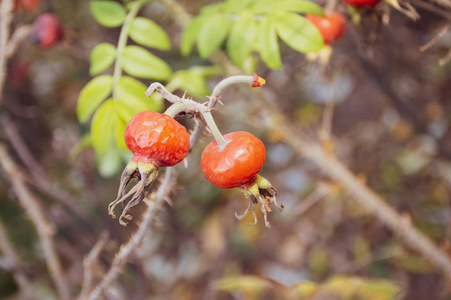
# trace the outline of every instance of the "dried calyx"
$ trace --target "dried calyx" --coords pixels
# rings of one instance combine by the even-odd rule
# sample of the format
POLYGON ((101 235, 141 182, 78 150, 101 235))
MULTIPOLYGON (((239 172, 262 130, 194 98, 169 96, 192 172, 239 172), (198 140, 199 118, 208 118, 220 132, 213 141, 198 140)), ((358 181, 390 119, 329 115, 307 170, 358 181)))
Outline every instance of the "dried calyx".
POLYGON ((148 191, 158 175, 158 169, 153 163, 139 162, 132 159, 127 165, 122 174, 117 197, 114 201, 109 204, 108 209, 110 215, 115 219, 114 208, 120 203, 122 202, 123 210, 119 218, 119 223, 124 226, 128 225, 128 221, 132 219, 132 216, 127 214, 130 209, 140 203, 144 198, 147 191, 148 191), (128 185, 135 177, 139 182, 127 192, 126 191, 128 185), (130 197, 132 198, 128 201, 127 201, 130 197))
POLYGON ((273 202, 280 211, 284 210, 283 204, 278 205, 276 198, 277 194, 277 190, 273 187, 269 181, 260 175, 256 175, 256 178, 252 182, 252 183, 243 187, 240 187, 240 189, 244 194, 249 201, 249 205, 243 214, 239 215, 235 212, 235 217, 240 220, 244 218, 249 212, 251 207, 254 218, 254 223, 250 223, 250 225, 257 225, 257 218, 255 212, 255 205, 258 204, 264 216, 265 226, 269 228, 272 227, 267 219, 267 213, 272 212, 270 206, 273 202))

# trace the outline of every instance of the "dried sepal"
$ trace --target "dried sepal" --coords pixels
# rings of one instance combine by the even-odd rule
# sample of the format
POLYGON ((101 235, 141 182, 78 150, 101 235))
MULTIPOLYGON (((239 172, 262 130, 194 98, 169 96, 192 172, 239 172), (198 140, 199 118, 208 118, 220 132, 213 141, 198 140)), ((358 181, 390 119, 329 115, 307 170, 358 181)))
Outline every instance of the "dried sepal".
POLYGON ((128 225, 128 221, 132 219, 132 216, 127 214, 130 209, 135 206, 143 200, 147 191, 150 189, 158 174, 158 169, 151 163, 138 162, 131 160, 124 170, 121 179, 117 198, 109 204, 108 209, 110 215, 114 218, 116 218, 114 211, 115 207, 122 202, 123 210, 119 218, 119 223, 124 226, 128 225), (137 178, 138 183, 134 186, 126 193, 127 187, 133 178, 137 178))
POLYGON ((251 226, 257 224, 257 219, 255 213, 255 205, 258 204, 264 216, 265 226, 269 228, 272 227, 267 219, 267 213, 272 212, 270 205, 273 203, 278 207, 280 211, 284 211, 284 207, 282 204, 278 204, 276 199, 277 191, 271 184, 268 180, 258 175, 252 185, 241 188, 240 189, 244 194, 247 199, 249 199, 249 205, 243 214, 239 215, 235 212, 235 217, 239 220, 243 219, 249 212, 251 207, 252 208, 254 219, 254 223, 250 223, 251 226))

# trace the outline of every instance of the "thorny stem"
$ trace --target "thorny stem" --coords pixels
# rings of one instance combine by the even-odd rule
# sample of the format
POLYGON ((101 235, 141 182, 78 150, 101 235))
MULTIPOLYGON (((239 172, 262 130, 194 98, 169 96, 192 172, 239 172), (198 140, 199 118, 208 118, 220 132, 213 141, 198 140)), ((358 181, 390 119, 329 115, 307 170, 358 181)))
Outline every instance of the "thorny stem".
POLYGON ((150 85, 145 94, 148 98, 155 90, 158 92, 167 100, 174 104, 169 107, 164 113, 174 118, 178 113, 183 112, 199 112, 202 116, 219 146, 221 150, 227 143, 223 137, 210 113, 211 109, 210 109, 203 105, 190 99, 181 98, 167 91, 165 87, 159 83, 155 82, 150 85))
POLYGON ((232 76, 224 79, 216 85, 211 96, 213 99, 219 98, 220 93, 227 87, 230 85, 240 83, 247 83, 252 84, 254 79, 253 76, 239 75, 235 75, 237 76, 232 76))
POLYGON ((148 98, 155 90, 161 94, 164 98, 173 104, 165 112, 165 114, 175 117, 178 113, 185 112, 199 112, 202 116, 218 144, 219 149, 223 149, 228 143, 223 137, 210 112, 215 104, 219 99, 220 93, 227 87, 233 84, 242 83, 254 84, 254 76, 236 75, 227 78, 221 81, 214 89, 212 94, 209 98, 210 100, 206 106, 192 100, 191 99, 181 98, 171 93, 161 84, 157 82, 151 84, 145 93, 148 98))
POLYGON ((113 74, 113 84, 112 82, 113 90, 113 98, 118 99, 117 89, 117 85, 119 80, 122 73, 122 55, 128 40, 128 35, 130 24, 133 19, 137 14, 142 6, 148 1, 142 0, 134 2, 133 3, 129 12, 124 21, 120 34, 118 41, 116 53, 115 64, 113 74))

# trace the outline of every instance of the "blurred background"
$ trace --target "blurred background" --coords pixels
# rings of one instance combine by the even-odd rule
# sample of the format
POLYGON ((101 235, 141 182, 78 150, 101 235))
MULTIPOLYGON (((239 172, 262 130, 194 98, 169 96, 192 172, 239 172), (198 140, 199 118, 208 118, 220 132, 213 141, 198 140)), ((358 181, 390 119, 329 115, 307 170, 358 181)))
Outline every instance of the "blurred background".
MULTIPOLYGON (((241 221, 235 219, 234 212, 242 213, 248 203, 240 191, 219 189, 207 182, 199 168, 202 149, 213 139, 207 132, 181 168, 176 188, 170 196, 173 206, 166 205, 158 213, 156 221, 118 279, 104 294, 105 299, 284 299, 291 295, 295 300, 306 294, 313 299, 450 299, 450 286, 441 272, 416 252, 409 250, 390 229, 374 218, 373 213, 360 207, 343 187, 327 176, 327 169, 304 158, 281 137, 280 128, 273 127, 274 118, 259 97, 267 97, 294 128, 332 149, 343 164, 445 252, 450 252, 451 131, 449 124, 451 113, 450 32, 451 6, 447 1, 409 1, 420 17, 416 20, 382 2, 372 10, 356 10, 339 1, 333 5, 346 17, 347 31, 341 39, 331 45, 333 52, 327 65, 312 61, 280 41, 282 68, 269 69, 255 52, 242 64, 241 71, 246 74, 257 73, 267 81, 257 97, 248 86, 232 86, 220 96, 224 106, 218 106, 213 115, 222 133, 249 131, 264 141, 268 153, 262 173, 278 190, 278 201, 284 203, 285 211, 274 210, 269 216, 272 228, 265 228, 261 213, 257 211, 258 225, 250 226, 252 214, 241 221)), ((19 199, 11 176, 19 177, 40 206, 51 227, 55 248, 73 295, 80 291, 83 274, 83 260, 104 231, 110 235, 95 267, 94 286, 108 269, 115 254, 137 229, 147 204, 143 203, 132 209, 133 221, 125 228, 108 215, 107 206, 116 196, 121 172, 130 156, 125 150, 120 159, 98 158, 89 140, 90 124, 81 124, 77 118, 77 100, 83 87, 90 81, 90 53, 97 44, 108 42, 116 46, 121 27, 107 28, 98 24, 91 15, 89 1, 41 0, 32 8, 18 8, 13 12, 12 29, 32 24, 39 15, 48 12, 57 15, 64 29, 64 38, 52 47, 42 48, 31 38, 25 38, 7 63, 5 87, 1 96, 1 141, 18 169, 16 173, 0 171, 0 221, 20 265, 9 264, 4 247, 0 253, 0 299, 23 299, 14 275, 21 274, 28 280, 35 299, 58 299, 35 228, 19 199)), ((175 71, 200 68, 205 97, 227 73, 223 64, 200 58, 196 50, 187 56, 180 55, 179 46, 183 29, 168 1, 156 1, 145 5, 139 15, 153 20, 167 32, 172 46, 169 51, 151 50, 175 71)), ((202 7, 219 1, 176 1, 190 16, 196 16, 202 7)), ((173 92, 181 97, 185 91, 202 103, 208 98, 190 93, 190 81, 183 78, 173 92)), ((187 117, 177 119, 189 128, 193 128, 193 121, 187 117)), ((139 79, 146 87, 154 80, 139 79)), ((169 103, 157 100, 163 107, 169 103)), ((112 74, 112 66, 104 74, 112 74)))

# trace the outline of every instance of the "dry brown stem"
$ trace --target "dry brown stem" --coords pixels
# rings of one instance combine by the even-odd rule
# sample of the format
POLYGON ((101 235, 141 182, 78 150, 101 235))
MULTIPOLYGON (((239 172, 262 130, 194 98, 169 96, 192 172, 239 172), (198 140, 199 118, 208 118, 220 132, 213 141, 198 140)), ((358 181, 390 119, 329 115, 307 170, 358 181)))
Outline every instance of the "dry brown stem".
POLYGON ((29 190, 20 176, 15 175, 21 173, 15 163, 10 156, 4 144, 0 144, 0 164, 4 170, 5 176, 11 183, 13 189, 18 198, 20 204, 24 209, 30 218, 38 233, 39 238, 50 274, 54 282, 59 295, 60 299, 66 300, 71 299, 69 290, 69 286, 62 268, 59 257, 55 248, 53 237, 53 229, 51 224, 46 219, 38 200, 29 190))

